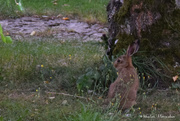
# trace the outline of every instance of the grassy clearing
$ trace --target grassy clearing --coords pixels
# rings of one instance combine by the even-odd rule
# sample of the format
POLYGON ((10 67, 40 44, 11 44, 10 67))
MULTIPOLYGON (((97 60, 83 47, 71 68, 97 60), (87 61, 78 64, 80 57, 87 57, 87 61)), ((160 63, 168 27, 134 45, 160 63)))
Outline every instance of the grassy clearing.
MULTIPOLYGON (((177 102, 179 102, 179 92, 171 91, 158 91, 154 93, 150 94, 139 94, 138 100, 138 104, 128 113, 122 114, 115 109, 117 105, 115 105, 110 108, 102 108, 101 104, 102 100, 98 98, 94 98, 93 104, 91 101, 87 102, 84 100, 66 96, 60 95, 45 94, 43 90, 39 92, 37 91, 27 92, 11 90, 12 91, 6 91, 0 101, 0 111, 1 115, 0 117, 4 120, 16 120, 20 121, 27 120, 50 121, 48 120, 69 121, 121 121, 119 120, 128 121, 142 121, 146 120, 157 121, 178 121, 180 117, 178 111, 180 107, 177 102), (50 97, 54 97, 54 99, 50 99, 50 97)), ((85 96, 91 98, 90 94, 85 96)))
POLYGON ((30 120, 46 121, 50 120, 71 121, 108 121, 131 120, 135 121, 144 120, 149 120, 144 116, 155 116, 155 118, 150 118, 150 120, 159 121, 167 121, 171 120, 175 121, 179 119, 180 103, 180 94, 177 89, 176 91, 171 90, 161 91, 155 90, 139 92, 138 95, 137 104, 131 111, 126 114, 122 114, 116 110, 116 103, 110 108, 105 108, 102 104, 103 99, 101 98, 101 94, 96 96, 88 94, 85 92, 80 96, 94 100, 92 101, 87 101, 83 99, 52 93, 46 93, 49 92, 56 92, 70 94, 74 95, 78 93, 76 87, 76 82, 78 77, 83 74, 88 67, 96 68, 101 61, 104 50, 100 43, 94 42, 83 43, 78 41, 64 42, 59 40, 47 41, 33 40, 31 41, 17 41, 12 44, 6 44, 0 43, 0 68, 1 66, 0 79, 0 120, 19 120, 17 121, 30 120), (162 116, 173 116, 168 118, 164 117, 158 117, 158 114, 162 116))
MULTIPOLYGON (((157 121, 178 121, 180 117, 179 115, 180 109, 180 94, 179 90, 170 90, 172 89, 164 90, 140 90, 138 94, 137 104, 127 113, 123 114, 119 111, 116 110, 116 104, 112 104, 109 108, 104 107, 102 104, 103 99, 101 94, 95 95, 85 92, 81 94, 82 97, 90 99, 90 101, 74 97, 62 95, 62 93, 74 95, 79 95, 76 86, 76 82, 79 76, 85 73, 85 70, 90 67, 96 69, 102 62, 102 55, 106 52, 100 43, 94 42, 88 42, 84 43, 79 41, 65 41, 50 39, 45 40, 41 39, 37 40, 28 40, 16 41, 12 44, 8 44, 0 43, 0 121, 12 120, 17 121, 31 120, 40 121, 119 121, 121 120, 126 121, 142 121, 146 120, 157 121), (46 91, 58 93, 59 94, 49 93, 46 91)), ((84 20, 89 21, 97 21, 106 22, 106 17, 105 6, 109 0, 61 0, 57 0, 57 5, 54 5, 52 1, 46 0, 22 0, 25 9, 24 13, 17 11, 17 7, 15 6, 14 1, 6 0, 7 1, 0 0, 0 14, 6 16, 15 17, 23 15, 55 15, 62 14, 62 16, 67 16, 65 15, 76 17, 78 16, 84 20)))
POLYGON ((32 120, 48 120, 53 119, 55 120, 64 119, 64 115, 68 116, 72 109, 78 110, 78 104, 80 105, 78 101, 71 98, 67 98, 62 96, 58 96, 55 100, 51 101, 52 100, 48 98, 54 95, 44 95, 45 91, 63 91, 67 90, 73 94, 77 92, 75 88, 76 84, 77 77, 83 73, 85 69, 99 62, 104 51, 103 47, 98 43, 94 42, 90 42, 84 43, 76 41, 66 42, 57 40, 49 41, 41 41, 34 40, 30 41, 22 41, 24 42, 17 41, 12 44, 8 44, 0 43, 1 52, 0 53, 1 68, 0 73, 0 86, 0 116, 4 120, 23 120, 27 119, 32 120), (68 105, 70 102, 70 105, 62 107, 61 103, 64 99, 68 100, 68 105), (54 115, 55 111, 57 113, 54 115), (46 115, 45 117, 42 115, 46 115))
POLYGON ((9 0, 5 1, 4 0, 0 0, 0 14, 4 15, 5 16, 9 16, 13 17, 25 15, 43 15, 54 16, 61 15, 61 16, 77 17, 83 20, 91 22, 95 22, 99 21, 103 23, 107 22, 106 21, 106 7, 109 0, 55 0, 58 2, 52 2, 54 1, 52 0, 21 0, 24 8, 24 12, 20 12, 14 1, 9 0), (55 5, 54 3, 55 3, 57 4, 55 5))
POLYGON ((76 82, 76 78, 87 68, 94 65, 94 63, 100 61, 101 56, 103 53, 103 47, 99 48, 98 43, 93 42, 85 43, 74 41, 74 42, 52 41, 34 41, 28 42, 27 41, 21 42, 15 42, 11 45, 9 44, 5 44, 1 43, 0 58, 1 64, 1 77, 2 81, 10 82, 14 84, 18 84, 22 82, 36 82, 37 80, 48 81, 54 80, 60 82, 58 83, 63 83, 63 86, 66 87, 66 84, 70 84, 76 82))
POLYGON ((53 100, 49 99, 49 95, 44 95, 40 97, 37 97, 35 93, 28 94, 24 94, 20 93, 20 94, 13 92, 7 97, 9 98, 4 98, 3 101, 0 102, 1 110, 1 115, 3 118, 3 120, 12 120, 16 121, 17 120, 21 121, 26 120, 46 120, 44 121, 53 120, 61 120, 63 121, 65 119, 65 115, 67 118, 68 116, 72 111, 72 109, 76 110, 77 111, 79 110, 80 104, 78 100, 73 100, 73 99, 61 96, 57 97, 54 99, 53 100), (67 104, 62 104, 63 100, 68 100, 67 104))

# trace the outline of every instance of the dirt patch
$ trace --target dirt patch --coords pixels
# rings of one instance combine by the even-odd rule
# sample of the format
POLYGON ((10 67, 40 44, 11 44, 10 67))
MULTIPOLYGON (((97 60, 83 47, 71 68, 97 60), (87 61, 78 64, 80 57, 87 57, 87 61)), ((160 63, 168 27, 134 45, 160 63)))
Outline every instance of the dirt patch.
POLYGON ((100 37, 101 37, 103 33, 107 33, 107 28, 102 25, 98 24, 90 24, 76 20, 63 20, 60 18, 49 18, 45 16, 40 18, 38 17, 25 17, 14 19, 12 19, 0 20, 0 23, 2 26, 6 35, 10 35, 13 39, 18 40, 22 40, 25 38, 35 38, 36 40, 36 37, 50 37, 62 40, 73 40, 88 41, 93 40, 97 41, 101 41, 100 37))

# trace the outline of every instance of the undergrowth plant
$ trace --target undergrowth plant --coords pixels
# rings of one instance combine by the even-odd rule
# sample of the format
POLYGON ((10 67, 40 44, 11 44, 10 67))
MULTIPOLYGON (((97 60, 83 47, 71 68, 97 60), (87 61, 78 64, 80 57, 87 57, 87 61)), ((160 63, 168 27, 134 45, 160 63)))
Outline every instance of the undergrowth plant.
POLYGON ((24 8, 22 4, 22 2, 23 1, 19 0, 19 2, 18 2, 15 0, 16 5, 17 5, 19 10, 22 12, 24 12, 24 8))
POLYGON ((106 92, 109 86, 112 82, 114 82, 117 77, 117 73, 115 68, 113 66, 113 62, 109 60, 109 59, 106 54, 102 57, 102 61, 100 65, 99 63, 99 66, 94 69, 93 68, 89 68, 84 72, 86 73, 82 75, 78 78, 77 83, 77 88, 80 93, 83 90, 93 89, 99 92, 104 92, 102 93, 106 92))
MULTIPOLYGON (((115 57, 113 55, 112 60, 112 61, 105 55, 103 56, 101 64, 98 65, 95 69, 91 68, 88 68, 83 75, 80 76, 77 81, 77 88, 80 93, 83 90, 94 89, 99 92, 106 92, 108 89, 110 84, 116 80, 117 76, 117 72, 113 66, 113 63, 116 57, 117 57, 125 53, 125 50, 123 50, 115 57)), ((170 78, 168 75, 164 74, 163 70, 169 71, 168 67, 159 59, 158 58, 153 56, 151 57, 147 57, 139 55, 133 57, 133 64, 136 68, 138 72, 140 82, 142 90, 143 89, 152 88, 161 86, 161 82, 165 83, 166 82, 165 79, 169 79, 170 78)))
POLYGON ((92 107, 90 108, 82 103, 81 102, 82 107, 81 105, 81 110, 80 111, 75 113, 75 114, 72 115, 67 118, 66 117, 66 121, 101 121, 102 115, 101 116, 100 112, 94 110, 92 107))
POLYGON ((12 43, 12 38, 10 36, 6 36, 3 34, 3 30, 1 24, 0 25, 0 34, 1 38, 4 43, 12 43))
POLYGON ((166 83, 167 78, 168 79, 170 79, 170 77, 163 72, 166 71, 170 71, 166 65, 159 59, 157 59, 159 58, 154 56, 148 57, 139 55, 134 57, 133 58, 133 63, 136 68, 137 68, 139 75, 140 82, 141 86, 141 88, 145 89, 148 88, 158 87, 163 86, 159 84, 166 83))

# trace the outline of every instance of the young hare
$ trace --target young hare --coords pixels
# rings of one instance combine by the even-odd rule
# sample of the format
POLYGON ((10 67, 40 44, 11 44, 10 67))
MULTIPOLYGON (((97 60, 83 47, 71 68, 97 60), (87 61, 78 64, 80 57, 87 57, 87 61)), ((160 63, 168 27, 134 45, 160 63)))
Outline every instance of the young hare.
POLYGON ((123 110, 131 108, 131 106, 135 105, 136 103, 137 92, 139 85, 139 81, 138 76, 136 70, 133 65, 131 56, 138 51, 139 47, 140 40, 136 40, 135 42, 130 45, 129 46, 127 50, 126 55, 123 55, 116 59, 115 63, 114 61, 114 66, 117 70, 118 72, 118 76, 114 83, 111 84, 109 90, 108 94, 108 98, 107 100, 108 102, 112 101, 112 103, 114 99, 120 101, 119 105, 119 109, 121 109, 123 110))

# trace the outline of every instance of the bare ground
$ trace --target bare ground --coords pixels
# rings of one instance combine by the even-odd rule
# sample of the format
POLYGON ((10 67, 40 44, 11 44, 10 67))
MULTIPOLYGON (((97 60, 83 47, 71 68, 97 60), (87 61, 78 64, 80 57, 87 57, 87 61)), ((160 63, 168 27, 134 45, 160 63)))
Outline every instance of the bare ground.
POLYGON ((101 41, 101 38, 102 34, 107 33, 107 28, 102 25, 98 24, 90 24, 76 20, 64 20, 61 18, 56 18, 45 16, 41 16, 43 17, 23 17, 14 19, 10 19, 0 20, 0 24, 2 25, 4 32, 5 35, 10 35, 13 39, 18 40, 24 40, 25 38, 34 39, 43 38, 41 37, 48 38, 53 38, 63 40, 77 40, 84 41, 84 42, 93 40, 94 41, 101 41))

